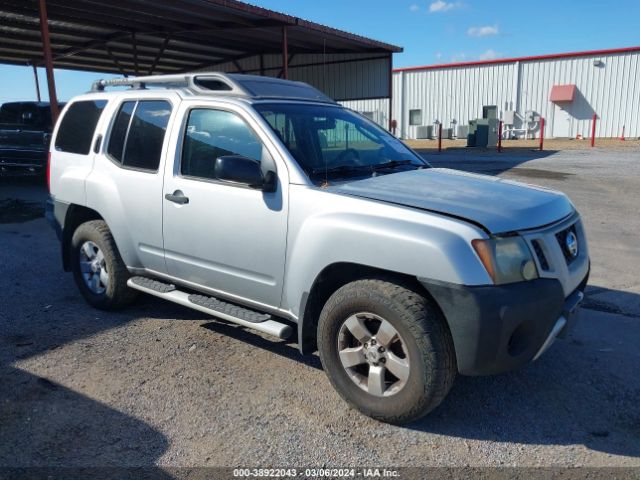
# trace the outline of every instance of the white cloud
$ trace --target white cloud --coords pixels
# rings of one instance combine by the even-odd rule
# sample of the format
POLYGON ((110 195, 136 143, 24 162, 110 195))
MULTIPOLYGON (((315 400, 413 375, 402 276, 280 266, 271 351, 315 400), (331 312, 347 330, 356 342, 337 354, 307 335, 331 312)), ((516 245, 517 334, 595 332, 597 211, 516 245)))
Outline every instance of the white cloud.
POLYGON ((419 11, 420 9, 419 5, 418 5, 414 3, 409 8, 410 11, 415 12, 419 11))
POLYGON ((435 56, 437 60, 441 60, 443 56, 441 52, 437 52, 435 55, 435 56))
POLYGON ((499 30, 497 26, 481 26, 477 27, 473 27, 469 28, 467 32, 469 36, 476 37, 483 37, 488 36, 495 35, 499 34, 499 30))
POLYGON ((436 0, 431 3, 429 7, 429 12, 432 13, 440 12, 444 12, 462 7, 463 4, 460 2, 448 2, 441 0, 436 0))
POLYGON ((466 60, 467 56, 465 53, 455 53, 457 54, 453 54, 451 58, 451 62, 455 63, 462 62, 466 60))
POLYGON ((477 57, 481 60, 490 60, 495 59, 501 56, 501 54, 497 52, 492 49, 487 50, 481 54, 477 57))

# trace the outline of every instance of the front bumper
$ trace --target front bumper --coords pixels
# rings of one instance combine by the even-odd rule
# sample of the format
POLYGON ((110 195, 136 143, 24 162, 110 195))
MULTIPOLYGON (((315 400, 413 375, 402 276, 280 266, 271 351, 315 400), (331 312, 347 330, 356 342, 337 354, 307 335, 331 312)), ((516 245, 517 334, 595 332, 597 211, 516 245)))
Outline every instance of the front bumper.
POLYGON ((420 280, 441 308, 450 328, 455 348, 459 374, 468 375, 486 375, 500 373, 516 369, 537 358, 552 344, 556 337, 564 337, 573 326, 587 280, 588 273, 578 288, 568 298, 564 297, 562 286, 558 280, 541 278, 530 281, 498 286, 486 286, 468 287, 420 280))

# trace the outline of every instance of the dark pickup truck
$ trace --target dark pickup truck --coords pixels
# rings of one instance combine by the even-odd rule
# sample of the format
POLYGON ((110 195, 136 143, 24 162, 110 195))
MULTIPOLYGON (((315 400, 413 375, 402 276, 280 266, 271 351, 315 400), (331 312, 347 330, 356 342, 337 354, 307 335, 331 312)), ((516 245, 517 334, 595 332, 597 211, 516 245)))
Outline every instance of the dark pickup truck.
POLYGON ((46 167, 47 157, 52 129, 50 106, 48 102, 25 101, 4 103, 0 107, 0 175, 11 174, 44 174, 46 167))

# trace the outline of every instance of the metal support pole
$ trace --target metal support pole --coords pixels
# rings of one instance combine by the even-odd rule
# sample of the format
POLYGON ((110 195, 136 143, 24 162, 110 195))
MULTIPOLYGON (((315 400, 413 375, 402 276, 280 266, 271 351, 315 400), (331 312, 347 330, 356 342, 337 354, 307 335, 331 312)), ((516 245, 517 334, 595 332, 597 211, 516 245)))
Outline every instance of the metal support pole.
POLYGON ((41 102, 41 96, 39 82, 38 74, 36 64, 32 65, 34 75, 35 83, 37 98, 38 102, 41 102))
POLYGON ((544 137, 545 123, 545 119, 543 118, 541 118, 540 123, 540 141, 539 150, 542 151, 543 151, 544 143, 544 137))
POLYGON ((282 30, 282 48, 283 78, 288 80, 288 48, 287 31, 287 27, 283 25, 282 30))
POLYGON ((393 95, 393 72, 392 53, 389 56, 389 70, 388 91, 389 99, 388 104, 389 114, 388 119, 389 117, 389 131, 395 135, 395 132, 393 132, 393 103, 392 99, 393 95))
POLYGON ((39 0, 39 10, 40 24, 43 48, 43 53, 45 64, 48 88, 52 122, 55 124, 59 115, 59 109, 56 90, 53 67, 53 63, 48 23, 48 19, 46 7, 46 0, 39 0))
POLYGON ((442 150, 442 131, 443 129, 442 124, 441 122, 438 126, 438 152, 441 152, 442 150))
POLYGON ((498 134, 498 153, 501 153, 502 151, 502 143, 503 125, 503 121, 500 121, 499 123, 498 134))
POLYGON ((595 138, 596 128, 597 114, 594 113, 593 117, 592 118, 592 122, 591 141, 591 147, 594 147, 595 145, 595 138))

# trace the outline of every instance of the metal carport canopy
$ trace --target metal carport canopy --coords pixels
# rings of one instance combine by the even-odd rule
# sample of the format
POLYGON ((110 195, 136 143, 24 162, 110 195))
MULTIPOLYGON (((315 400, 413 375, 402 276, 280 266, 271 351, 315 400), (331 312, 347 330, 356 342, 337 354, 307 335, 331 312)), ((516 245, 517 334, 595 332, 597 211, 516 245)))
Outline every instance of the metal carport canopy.
MULTIPOLYGON (((333 54, 332 63, 389 58, 389 85, 391 85, 391 57, 394 52, 401 52, 402 48, 259 7, 233 0, 0 0, 0 63, 48 67, 50 99, 56 98, 52 67, 129 75, 142 75, 185 72, 232 63, 238 72, 243 70, 239 62, 250 57, 278 54, 282 63, 276 76, 287 77, 288 65, 294 55, 323 54, 323 60, 333 54)), ((300 68, 319 64, 315 63, 300 64, 300 68)))

